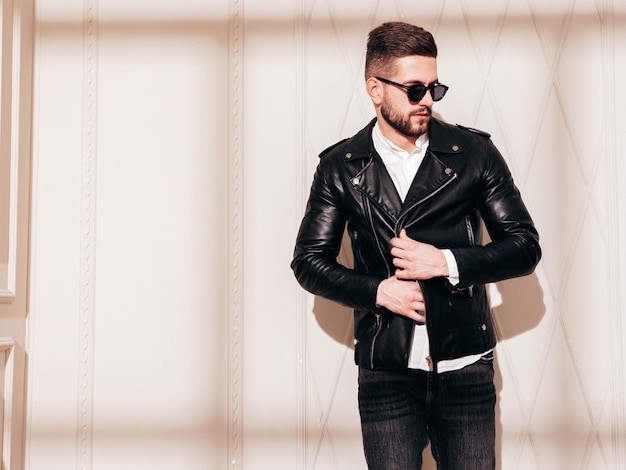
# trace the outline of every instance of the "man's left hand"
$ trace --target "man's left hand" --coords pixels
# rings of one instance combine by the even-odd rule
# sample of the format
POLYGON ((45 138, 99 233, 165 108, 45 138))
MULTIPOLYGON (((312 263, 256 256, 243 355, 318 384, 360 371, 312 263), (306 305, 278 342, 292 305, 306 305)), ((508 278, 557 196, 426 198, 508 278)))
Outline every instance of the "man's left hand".
POLYGON ((393 263, 398 268, 395 274, 397 278, 409 280, 424 280, 436 277, 441 277, 449 275, 447 263, 444 255, 439 249, 431 245, 411 239, 406 233, 406 229, 402 229, 399 237, 395 237, 391 239, 392 248, 391 253, 394 257, 393 263))

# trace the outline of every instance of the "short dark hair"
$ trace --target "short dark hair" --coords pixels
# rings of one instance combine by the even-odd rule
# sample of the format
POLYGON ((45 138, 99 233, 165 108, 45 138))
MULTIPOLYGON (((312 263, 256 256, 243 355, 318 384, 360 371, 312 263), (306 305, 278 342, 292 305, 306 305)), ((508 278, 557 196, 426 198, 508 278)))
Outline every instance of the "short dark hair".
POLYGON ((395 59, 413 55, 417 55, 437 58, 437 46, 431 33, 420 27, 403 22, 386 22, 372 30, 368 36, 365 70, 365 78, 382 74, 384 70, 389 68, 395 59))

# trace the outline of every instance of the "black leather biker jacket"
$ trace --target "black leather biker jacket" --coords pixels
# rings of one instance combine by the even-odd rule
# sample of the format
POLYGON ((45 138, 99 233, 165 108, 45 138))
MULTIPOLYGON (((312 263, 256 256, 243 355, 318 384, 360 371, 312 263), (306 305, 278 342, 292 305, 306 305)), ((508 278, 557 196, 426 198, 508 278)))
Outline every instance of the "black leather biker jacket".
POLYGON ((378 283, 394 274, 390 241, 404 227, 409 237, 452 251, 458 264, 460 283, 453 287, 444 277, 419 282, 425 298, 431 358, 433 362, 481 353, 495 346, 496 340, 484 284, 532 273, 541 256, 538 234, 505 162, 487 134, 431 118, 429 130, 429 148, 404 202, 400 198, 391 179, 373 146, 371 134, 375 120, 354 136, 338 143, 321 154, 297 240, 291 266, 299 283, 308 291, 354 309, 355 360, 358 365, 372 369, 401 369, 407 367, 414 325, 414 321, 375 306, 378 283), (350 269, 338 263, 337 259, 345 229, 350 238, 355 268, 350 269), (482 221, 492 241, 483 246, 481 238, 482 221))

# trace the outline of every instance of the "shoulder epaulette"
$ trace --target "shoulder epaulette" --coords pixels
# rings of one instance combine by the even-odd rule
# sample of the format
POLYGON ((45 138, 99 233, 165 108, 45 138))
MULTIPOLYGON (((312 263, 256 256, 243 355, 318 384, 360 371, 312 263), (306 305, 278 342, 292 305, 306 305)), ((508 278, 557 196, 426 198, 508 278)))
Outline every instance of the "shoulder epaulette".
POLYGON ((347 141, 349 139, 347 138, 344 139, 330 146, 321 152, 319 155, 320 159, 322 157, 341 144, 347 141))
POLYGON ((491 134, 481 130, 469 127, 464 126, 459 124, 456 124, 457 127, 476 134, 480 135, 484 137, 489 138, 491 137, 491 134))

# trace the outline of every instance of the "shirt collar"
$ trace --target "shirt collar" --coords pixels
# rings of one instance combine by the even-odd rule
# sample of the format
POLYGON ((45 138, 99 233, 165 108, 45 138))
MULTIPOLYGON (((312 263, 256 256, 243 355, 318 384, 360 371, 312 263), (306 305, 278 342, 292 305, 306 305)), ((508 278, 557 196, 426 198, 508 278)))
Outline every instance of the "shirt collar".
POLYGON ((372 130, 372 138, 374 147, 381 157, 387 157, 393 155, 399 157, 404 160, 413 155, 418 155, 422 156, 424 155, 429 144, 429 138, 428 133, 424 133, 417 138, 415 143, 416 147, 412 152, 408 152, 396 145, 384 136, 380 130, 378 123, 377 121, 372 130))

